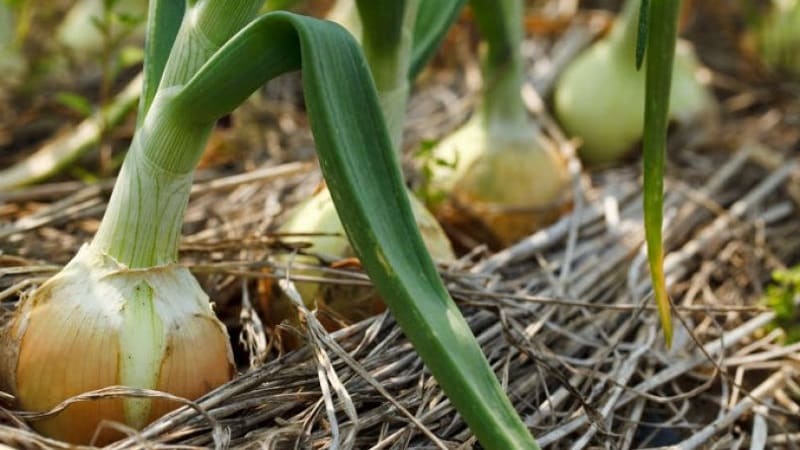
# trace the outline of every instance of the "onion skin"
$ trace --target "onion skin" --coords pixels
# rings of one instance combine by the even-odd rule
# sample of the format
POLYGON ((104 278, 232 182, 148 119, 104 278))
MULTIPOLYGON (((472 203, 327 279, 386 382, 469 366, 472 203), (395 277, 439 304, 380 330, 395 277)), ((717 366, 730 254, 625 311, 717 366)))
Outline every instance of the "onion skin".
MULTIPOLYGON (((318 235, 283 238, 286 243, 308 243, 304 251, 322 256, 329 261, 344 260, 355 257, 355 252, 350 245, 327 188, 323 188, 293 210, 289 218, 277 231, 281 234, 296 234, 313 233, 318 235)), ((321 310, 318 317, 330 332, 383 312, 386 308, 374 287, 299 281, 294 284, 308 308, 321 310)), ((455 255, 449 240, 437 221, 419 200, 409 192, 409 198, 416 221, 428 250, 435 261, 447 263, 455 260, 455 255)), ((286 321, 296 326, 300 323, 297 311, 275 282, 267 281, 261 285, 260 305, 267 324, 274 326, 286 321)), ((298 255, 291 259, 292 263, 317 265, 321 262, 316 256, 298 255)), ((324 271, 290 268, 291 273, 297 275, 324 277, 324 271)), ((282 335, 283 341, 289 349, 295 347, 300 343, 287 335, 282 335)), ((286 264, 290 262, 289 257, 280 257, 279 262, 286 264)))
MULTIPOLYGON (((13 357, 2 362, 0 385, 16 396, 17 407, 27 411, 47 411, 68 398, 92 390, 119 385, 161 390, 184 398, 194 399, 229 380, 235 372, 226 328, 214 316, 207 298, 189 271, 175 264, 145 269, 129 269, 89 246, 84 246, 70 263, 23 301, 0 338, 0 343, 13 357), (138 311, 153 314, 136 317, 137 324, 128 320, 138 298, 147 308, 138 311), (154 329, 151 336, 141 336, 140 329, 154 329), (153 370, 142 373, 142 367, 153 370), (131 334, 126 327, 135 327, 131 334)), ((105 444, 124 436, 106 427, 93 439, 101 421, 114 421, 139 429, 181 404, 161 399, 115 398, 73 403, 55 416, 31 421, 31 425, 44 435, 75 444, 105 444)))
MULTIPOLYGON (((602 40, 584 51, 567 67, 557 83, 554 99, 554 105, 557 118, 567 133, 581 139, 582 143, 578 150, 579 155, 586 164, 601 165, 614 163, 628 155, 642 136, 644 108, 644 91, 645 75, 644 70, 636 71, 633 52, 627 53, 630 43, 622 42, 620 38, 612 35, 609 39, 602 40)), ((715 100, 702 81, 700 65, 690 45, 685 42, 679 42, 675 57, 670 99, 670 117, 681 124, 699 127, 715 127, 717 107, 715 100)))
POLYGON ((441 162, 431 167, 431 190, 435 199, 429 204, 439 220, 451 227, 467 231, 472 237, 497 249, 510 245, 552 222, 571 207, 566 161, 549 141, 531 123, 521 127, 486 125, 478 114, 438 145, 433 152, 433 160, 441 162))

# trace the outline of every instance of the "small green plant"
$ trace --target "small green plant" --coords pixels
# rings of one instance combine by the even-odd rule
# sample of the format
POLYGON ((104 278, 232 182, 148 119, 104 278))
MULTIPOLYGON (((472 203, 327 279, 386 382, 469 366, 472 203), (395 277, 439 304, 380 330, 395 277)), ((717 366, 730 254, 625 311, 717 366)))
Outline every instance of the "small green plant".
POLYGON ((446 200, 448 194, 434 187, 434 175, 435 171, 441 168, 453 170, 457 167, 458 160, 448 161, 438 158, 433 154, 438 142, 433 140, 426 140, 421 143, 419 148, 415 154, 415 158, 418 162, 420 167, 420 181, 416 189, 416 194, 427 204, 437 204, 446 200))
POLYGON ((775 312, 776 317, 773 325, 784 330, 786 334, 786 339, 788 343, 792 343, 800 341, 800 311, 796 305, 798 296, 800 296, 800 266, 796 266, 788 269, 775 271, 772 275, 772 283, 767 286, 764 302, 775 312))
POLYGON ((147 2, 140 0, 127 1, 115 0, 81 0, 73 5, 56 31, 56 37, 63 48, 70 52, 73 57, 84 62, 101 57, 101 63, 111 59, 109 52, 114 52, 124 46, 129 37, 135 34, 141 35, 147 9, 147 2))

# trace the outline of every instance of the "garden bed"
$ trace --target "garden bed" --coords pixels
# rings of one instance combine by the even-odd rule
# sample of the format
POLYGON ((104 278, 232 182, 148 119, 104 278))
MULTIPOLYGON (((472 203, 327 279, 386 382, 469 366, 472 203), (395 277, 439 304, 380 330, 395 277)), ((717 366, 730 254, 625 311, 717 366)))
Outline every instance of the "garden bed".
MULTIPOLYGON (((640 162, 585 172, 574 158, 574 143, 565 140, 531 89, 527 104, 571 161, 574 201, 572 212, 515 245, 495 252, 454 233, 455 242, 472 250, 439 270, 516 408, 541 445, 547 448, 633 448, 679 445, 683 448, 737 448, 789 448, 800 444, 800 345, 785 343, 786 330, 773 326, 775 312, 762 301, 773 271, 800 261, 800 162, 792 150, 797 148, 798 97, 781 100, 772 85, 715 72, 715 86, 722 102, 723 122, 715 134, 700 137, 696 130, 675 130, 668 159, 665 214, 666 272, 677 320, 673 347, 666 350, 652 299, 643 241, 640 162)), ((164 417, 108 448, 334 448, 469 448, 478 446, 388 312, 329 333, 313 313, 301 307, 305 328, 280 327, 280 334, 265 325, 259 305, 265 286, 277 278, 303 279, 303 269, 275 256, 299 251, 271 232, 286 210, 315 189, 321 178, 310 156, 313 143, 297 93, 298 77, 284 77, 232 118, 232 127, 218 127, 187 208, 180 258, 200 279, 232 337, 241 375, 198 401, 164 417), (281 337, 297 337, 307 345, 291 351, 281 337)), ((6 322, 17 300, 59 269, 97 229, 112 183, 108 180, 90 184, 64 179, 0 195, 0 326, 6 322)), ((461 56, 425 76, 410 104, 406 141, 413 150, 422 140, 440 138, 469 116, 477 87, 470 81, 477 64, 469 46, 455 41, 448 54, 461 56)), ((598 30, 586 19, 581 25, 526 41, 530 83, 546 99, 558 71, 598 30)), ((33 432, 0 394, 0 443, 15 448, 69 448, 33 432)), ((353 263, 344 269, 326 264, 326 282, 368 286, 369 280, 353 263)), ((88 395, 93 398, 117 395, 157 395, 130 389, 113 389, 88 395)))

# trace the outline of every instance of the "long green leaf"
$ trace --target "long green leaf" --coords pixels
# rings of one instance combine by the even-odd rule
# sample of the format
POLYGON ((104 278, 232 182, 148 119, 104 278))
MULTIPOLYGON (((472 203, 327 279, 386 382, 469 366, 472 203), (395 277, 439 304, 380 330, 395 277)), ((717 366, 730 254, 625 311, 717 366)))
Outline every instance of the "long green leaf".
POLYGON ((671 319, 671 309, 666 287, 663 265, 664 253, 662 239, 663 205, 663 177, 667 135, 669 104, 672 71, 677 35, 677 23, 680 4, 680 0, 658 0, 650 3, 646 52, 646 86, 643 147, 644 159, 644 202, 645 228, 649 262, 654 292, 667 346, 671 346, 673 331, 671 319))
POLYGON ((424 245, 415 223, 379 105, 375 88, 360 49, 349 33, 338 25, 288 13, 276 12, 261 17, 231 39, 195 76, 174 100, 179 112, 202 121, 210 121, 229 112, 266 81, 284 72, 302 68, 305 99, 318 150, 321 166, 346 231, 363 265, 402 328, 442 388, 483 446, 489 449, 535 449, 536 444, 506 396, 458 308, 449 296, 424 245))
POLYGON ((144 76, 142 95, 139 101, 139 107, 137 117, 137 122, 143 120, 157 91, 165 66, 183 18, 185 6, 184 0, 150 0, 146 34, 144 64, 143 72, 144 76))
POLYGON ((409 79, 414 80, 440 46, 441 41, 457 18, 467 0, 420 0, 415 23, 411 61, 409 72, 409 79))

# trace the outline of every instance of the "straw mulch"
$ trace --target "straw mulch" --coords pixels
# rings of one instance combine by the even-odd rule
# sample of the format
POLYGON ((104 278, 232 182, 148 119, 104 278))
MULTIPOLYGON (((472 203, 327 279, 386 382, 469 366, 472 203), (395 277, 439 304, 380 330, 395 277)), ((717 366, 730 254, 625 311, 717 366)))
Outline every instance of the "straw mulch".
MULTIPOLYGON (((763 91, 742 88, 732 96, 729 84, 720 131, 698 145, 694 131, 676 135, 668 166, 666 220, 666 269, 677 319, 674 346, 666 350, 651 299, 643 240, 639 166, 636 162, 588 174, 573 160, 574 212, 510 248, 494 253, 480 246, 441 272, 514 404, 542 446, 550 448, 638 448, 677 444, 682 448, 792 448, 800 446, 800 344, 786 345, 784 330, 770 326, 776 315, 761 302, 772 271, 800 260, 800 161, 786 150, 797 142, 792 130, 798 108, 766 109, 763 91)), ((297 88, 296 79, 286 78, 267 88, 263 97, 234 116, 234 122, 261 121, 263 130, 256 138, 226 137, 227 130, 219 130, 221 146, 257 140, 267 157, 247 159, 245 174, 219 176, 218 164, 200 172, 187 214, 181 258, 200 278, 235 340, 242 371, 235 380, 110 447, 114 449, 149 448, 480 448, 387 312, 332 333, 324 331, 313 311, 303 310, 304 328, 281 328, 305 340, 305 347, 287 352, 259 314, 259 287, 276 278, 295 279, 304 269, 276 262, 275 255, 291 251, 269 232, 288 207, 311 192, 320 178, 312 163, 288 162, 284 149, 310 154, 311 142, 297 98, 285 93, 297 88)), ((90 186, 69 182, 32 187, 3 198, 2 213, 7 223, 0 228, 0 324, 4 323, 18 298, 59 269, 96 228, 110 190, 109 181, 90 186)), ((408 142, 439 137, 467 117, 474 100, 473 59, 463 73, 428 77, 410 106, 408 142)), ((528 56, 553 67, 532 73, 532 84, 545 97, 558 66, 591 38, 582 27, 553 47, 531 43, 528 56)), ((68 448, 33 432, 0 392, 0 448, 68 448)), ((568 155, 572 150, 530 91, 529 106, 568 155)), ((326 268, 329 283, 369 284, 361 271, 326 268)), ((158 393, 115 388, 73 399, 82 402, 111 395, 154 395, 158 393)))

